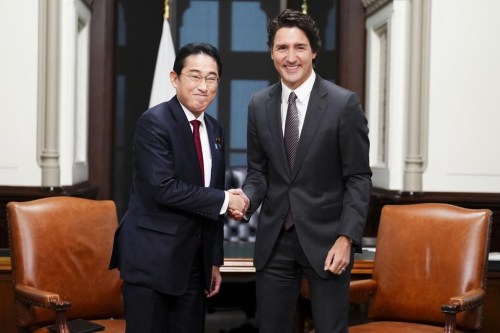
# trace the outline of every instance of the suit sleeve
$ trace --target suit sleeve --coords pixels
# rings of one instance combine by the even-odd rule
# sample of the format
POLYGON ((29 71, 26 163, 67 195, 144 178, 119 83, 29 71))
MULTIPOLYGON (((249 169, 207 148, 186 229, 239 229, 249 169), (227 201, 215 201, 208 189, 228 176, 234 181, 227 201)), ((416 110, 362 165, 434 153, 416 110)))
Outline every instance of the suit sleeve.
MULTIPOLYGON (((137 123, 134 146, 136 177, 142 177, 144 181, 135 183, 146 187, 140 190, 150 193, 157 205, 164 205, 176 209, 186 211, 215 220, 219 220, 220 210, 224 201, 224 191, 220 189, 198 186, 183 180, 177 169, 179 161, 175 154, 179 154, 179 143, 182 138, 176 138, 165 125, 166 124, 151 113, 147 113, 142 116, 137 123), (176 144, 172 140, 177 140, 176 144)), ((186 161, 182 167, 187 168, 190 161, 186 161)))
POLYGON ((367 120, 364 113, 361 108, 360 102, 358 97, 354 92, 347 96, 346 104, 342 112, 339 131, 340 153, 345 190, 341 220, 341 228, 339 233, 350 237, 357 245, 361 244, 361 240, 366 222, 372 186, 371 177, 372 174, 369 163, 369 144, 367 120))
POLYGON ((256 117, 257 117, 258 108, 255 104, 255 95, 253 95, 249 102, 248 111, 247 134, 247 160, 248 170, 243 189, 244 192, 250 200, 250 206, 247 213, 247 217, 251 216, 260 205, 264 197, 267 187, 268 161, 261 144, 258 134, 256 117))

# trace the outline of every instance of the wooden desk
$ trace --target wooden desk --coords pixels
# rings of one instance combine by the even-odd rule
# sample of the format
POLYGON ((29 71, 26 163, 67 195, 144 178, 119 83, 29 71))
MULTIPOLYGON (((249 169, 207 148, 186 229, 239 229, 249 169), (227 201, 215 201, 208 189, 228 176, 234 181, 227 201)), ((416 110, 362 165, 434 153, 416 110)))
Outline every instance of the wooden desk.
POLYGON ((10 257, 0 257, 0 332, 5 333, 16 333, 17 331, 15 323, 15 314, 14 297, 12 281, 11 268, 10 257))
MULTIPOLYGON (((226 259, 225 257, 224 263, 220 270, 223 275, 229 277, 234 277, 236 278, 241 277, 245 279, 253 276, 255 272, 255 268, 253 265, 253 243, 247 242, 225 242, 224 246, 226 259)), ((361 254, 355 253, 355 260, 351 274, 356 275, 371 275, 373 268, 373 261, 374 253, 369 251, 365 251, 361 254)))

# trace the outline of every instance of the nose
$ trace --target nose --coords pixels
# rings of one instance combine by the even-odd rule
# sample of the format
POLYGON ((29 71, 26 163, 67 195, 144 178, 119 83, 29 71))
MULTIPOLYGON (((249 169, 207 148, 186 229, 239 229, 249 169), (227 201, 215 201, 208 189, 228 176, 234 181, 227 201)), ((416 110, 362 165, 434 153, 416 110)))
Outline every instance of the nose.
POLYGON ((287 53, 286 60, 291 63, 295 62, 296 60, 296 52, 292 49, 290 49, 287 53))
POLYGON ((208 88, 206 78, 202 78, 197 87, 200 90, 206 91, 208 88))

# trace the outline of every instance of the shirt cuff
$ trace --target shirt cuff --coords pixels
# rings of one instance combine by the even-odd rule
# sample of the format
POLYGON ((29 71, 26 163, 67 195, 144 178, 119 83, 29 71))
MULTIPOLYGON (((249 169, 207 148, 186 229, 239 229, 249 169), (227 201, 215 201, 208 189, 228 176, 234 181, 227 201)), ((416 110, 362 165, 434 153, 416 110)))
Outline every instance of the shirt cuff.
POLYGON ((224 214, 227 210, 229 203, 229 193, 226 191, 224 191, 225 197, 223 204, 221 208, 220 213, 221 215, 224 214))

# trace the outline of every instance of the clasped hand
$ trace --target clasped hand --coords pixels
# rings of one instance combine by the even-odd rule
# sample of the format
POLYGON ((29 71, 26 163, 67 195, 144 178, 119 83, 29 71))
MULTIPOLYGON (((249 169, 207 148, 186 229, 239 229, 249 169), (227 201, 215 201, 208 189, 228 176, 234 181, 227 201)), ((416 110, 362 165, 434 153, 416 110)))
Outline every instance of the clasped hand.
POLYGON ((249 200, 241 189, 231 189, 227 191, 229 194, 229 203, 227 213, 230 217, 239 222, 244 216, 249 206, 249 200))

